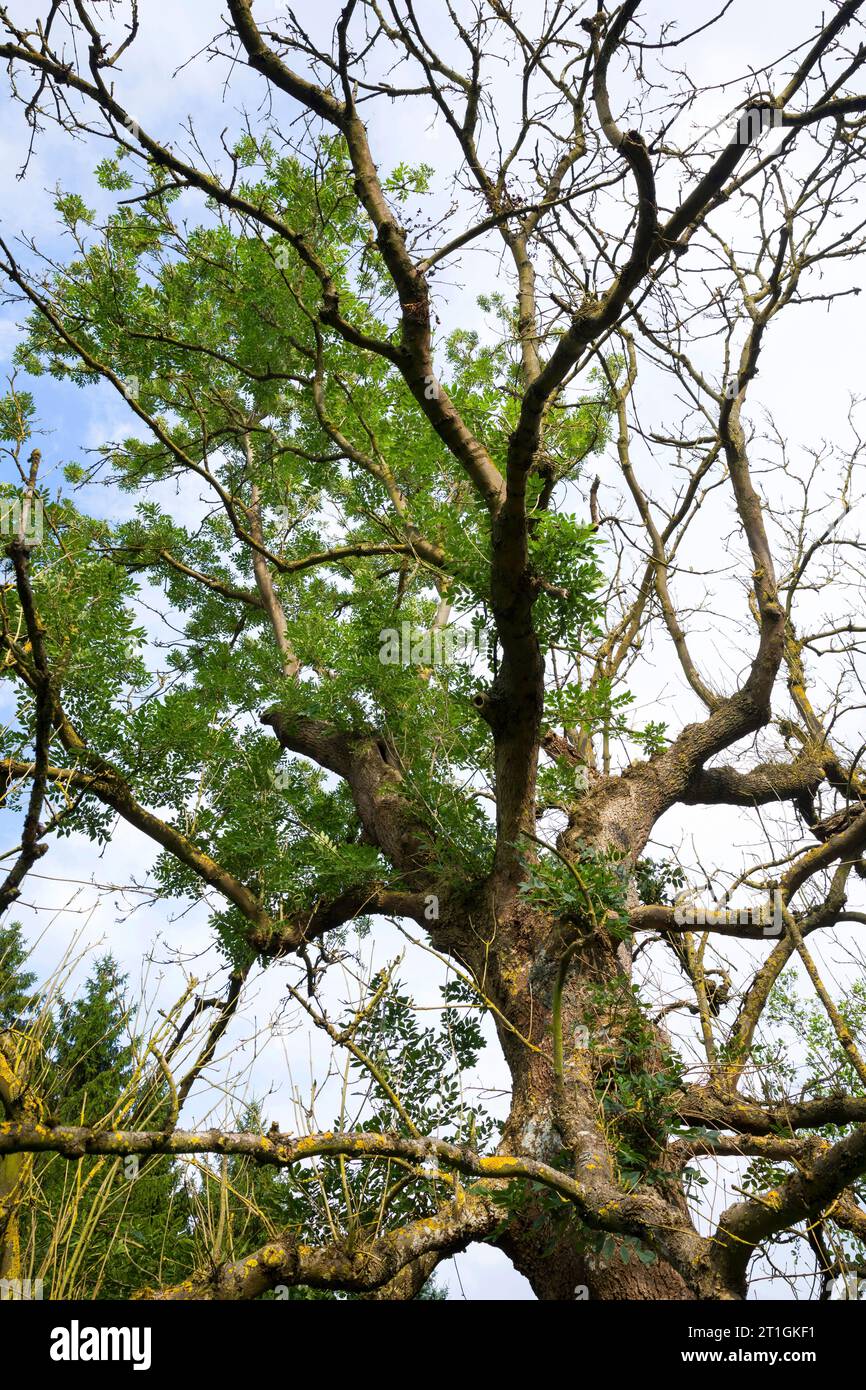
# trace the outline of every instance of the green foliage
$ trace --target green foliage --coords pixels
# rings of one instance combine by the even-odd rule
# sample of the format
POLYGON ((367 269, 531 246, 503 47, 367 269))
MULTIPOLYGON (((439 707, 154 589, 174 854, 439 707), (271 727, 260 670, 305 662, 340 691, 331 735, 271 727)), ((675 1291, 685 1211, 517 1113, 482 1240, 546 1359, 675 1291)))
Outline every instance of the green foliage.
POLYGON ((684 1083, 683 1062, 671 1046, 661 1043, 638 987, 624 980, 590 987, 591 1012, 590 1043, 596 1068, 596 1088, 622 1181, 629 1187, 648 1181, 665 1182, 665 1176, 661 1161, 671 1127, 676 1124, 678 1095, 684 1083))
POLYGON ((126 977, 119 975, 114 959, 109 955, 97 960, 80 996, 71 1001, 59 998, 49 1042, 53 1075, 56 1079, 56 1092, 49 1099, 62 1123, 94 1124, 109 1112, 130 1078, 132 1069, 132 1050, 129 1042, 126 997, 126 977))
POLYGON ((653 1265, 658 1256, 636 1237, 625 1234, 615 1235, 575 1222, 572 1204, 545 1184, 526 1179, 517 1179, 508 1184, 506 1188, 491 1194, 497 1207, 503 1211, 503 1218, 487 1239, 494 1241, 500 1237, 511 1221, 518 1217, 522 1224, 546 1239, 545 1257, 553 1257, 563 1241, 583 1255, 591 1255, 596 1262, 629 1264, 633 1259, 644 1265, 653 1265))
MULTIPOLYGON (((307 911, 322 898, 381 878, 384 864, 358 837, 350 800, 309 767, 279 762, 273 736, 262 732, 258 717, 277 701, 285 712, 387 737, 417 816, 435 832, 442 868, 477 880, 491 867, 494 825, 475 788, 492 775, 490 734, 471 704, 479 684, 490 679, 490 519, 455 459, 447 453, 392 363, 358 352, 316 319, 321 284, 280 239, 251 236, 218 214, 192 228, 175 220, 176 191, 152 168, 149 198, 130 202, 131 165, 120 148, 97 167, 97 183, 119 201, 101 224, 78 195, 59 192, 56 205, 74 252, 51 276, 51 302, 78 342, 117 376, 163 437, 130 418, 130 436, 104 449, 103 476, 133 500, 133 516, 113 523, 88 518, 61 494, 52 504, 45 540, 34 555, 32 581, 64 705, 85 741, 198 846, 244 882, 256 883, 274 915, 307 911), (462 625, 476 629, 474 650, 426 669, 382 661, 380 632, 404 623, 428 631, 441 599, 428 571, 394 557, 354 557, 338 565, 291 569, 293 563, 334 544, 371 546, 394 536, 381 479, 356 460, 370 455, 384 464, 405 502, 401 525, 417 529, 448 556, 447 597, 462 625), (242 518, 256 488, 264 543, 282 564, 271 572, 305 677, 286 682, 264 609, 231 596, 257 593, 250 553, 202 471, 192 517, 172 501, 174 485, 192 467, 212 471, 242 518), (145 584, 161 585, 173 634, 164 655, 136 619, 145 584), (322 334, 321 419, 309 384, 319 349, 322 334), (350 443, 339 459, 331 430, 350 443)), ((342 309, 363 331, 387 339, 384 266, 352 192, 352 172, 340 138, 322 139, 315 167, 247 134, 236 144, 240 193, 264 209, 290 209, 331 271, 342 309)), ((437 345, 444 387, 502 467, 515 421, 516 323, 502 297, 481 300, 497 326, 488 338, 459 328, 437 345)), ((531 565, 545 584, 536 609, 542 642, 579 642, 598 630, 602 576, 598 537, 578 516, 538 509, 532 514, 531 565)), ((601 372, 589 380, 589 391, 553 411, 545 435, 545 469, 569 479, 607 442, 611 400, 601 372)), ((97 377, 37 313, 16 355, 20 368, 85 386, 97 377)), ((65 815, 60 832, 106 837, 111 818, 95 798, 85 795, 65 815)), ((401 164, 389 175, 388 190, 411 211, 427 192, 432 169, 401 164)), ((190 871, 166 854, 156 868, 163 894, 201 896, 201 885, 190 871)), ((212 924, 232 963, 250 955, 236 911, 216 910, 212 924)), ((625 695, 581 692, 583 721, 610 723, 625 695)), ((66 485, 79 489, 94 472, 71 458, 65 465, 66 485)), ((32 709, 21 701, 18 738, 32 736, 32 709)), ((531 478, 533 508, 544 483, 531 478)))
POLYGON ((579 925, 586 931, 600 925, 617 938, 624 934, 628 883, 622 856, 614 851, 602 851, 592 846, 578 843, 575 861, 567 863, 552 854, 543 855, 537 862, 530 863, 520 891, 533 906, 553 914, 562 921, 579 925))
MULTIPOLYGON (((444 1012, 440 1028, 421 1028, 411 997, 391 983, 353 1032, 353 1041, 372 1060, 402 1103, 403 1110, 418 1132, 457 1143, 466 1142, 471 1136, 473 1144, 482 1150, 494 1133, 494 1123, 480 1109, 468 1103, 462 1088, 462 1075, 475 1067, 484 1044, 478 999, 460 979, 448 982, 442 989, 444 1012)), ((396 1111, 383 1086, 371 1079, 365 1066, 356 1057, 351 1065, 358 1088, 371 1091, 373 1108, 367 1128, 407 1132, 404 1118, 396 1111)), ((388 976, 383 971, 371 983, 372 997, 388 976)))
MULTIPOLYGON (((36 1156, 32 1181, 34 1197, 27 1205, 28 1222, 22 1222, 22 1242, 32 1277, 41 1278, 50 1297, 126 1298, 148 1282, 169 1282, 182 1278, 191 1264, 190 1211, 179 1165, 163 1157, 146 1161, 86 1157, 76 1164, 52 1154, 36 1156)), ((110 955, 98 959, 76 999, 45 998, 44 990, 37 991, 40 1024, 31 1024, 35 1062, 31 1084, 46 1106, 51 1122, 99 1124, 133 1115, 137 1093, 132 1061, 136 1045, 130 1033, 126 983, 110 955)), ((151 1095, 141 1120, 157 1125, 166 1118, 164 1099, 151 1095)), ((36 977, 28 971, 18 979, 28 990, 36 977)))
POLYGON ((430 180, 435 171, 432 165, 422 164, 414 168, 401 162, 383 182, 384 190, 401 203, 405 203, 412 194, 419 195, 428 191, 430 180))
POLYGON ((646 905, 669 904, 673 898, 672 890, 680 891, 686 883, 685 873, 674 860, 663 860, 657 861, 650 858, 642 858, 637 861, 635 867, 635 886, 641 902, 646 905))
POLYGON ((667 727, 666 723, 662 721, 649 721, 643 729, 631 731, 631 737, 649 758, 661 752, 668 746, 669 740, 666 733, 667 727))
POLYGON ((588 687, 575 682, 549 691, 546 704, 546 713, 551 723, 584 729, 588 735, 604 730, 609 735, 625 734, 629 729, 624 711, 634 701, 634 697, 628 690, 614 695, 610 680, 600 679, 588 687))
POLYGON ((23 1026, 36 1003, 33 988, 37 978, 35 973, 27 968, 29 949, 24 939, 21 924, 15 921, 8 923, 0 923, 0 1029, 23 1026))
MULTIPOLYGON (((235 1155, 222 1159, 207 1155, 192 1160, 84 1158, 75 1163, 49 1153, 35 1157, 33 1191, 21 1229, 27 1269, 46 1284, 46 1296, 124 1299, 145 1288, 179 1282, 194 1270, 223 1259, 242 1259, 287 1230, 307 1242, 326 1244, 339 1237, 351 1245, 435 1210, 442 1196, 442 1178, 421 1173, 408 1182, 405 1167, 392 1163, 365 1165, 363 1181, 346 1184, 346 1160, 322 1159, 317 1164, 283 1170, 235 1155)), ((0 928, 0 1023, 41 1019, 34 1031, 33 1089, 44 1100, 49 1122, 160 1128, 168 1115, 164 1079, 158 1068, 143 1082, 143 1041, 131 1035, 126 983, 110 955, 97 959, 81 990, 70 1001, 37 988, 35 972, 27 969, 27 948, 18 926, 0 928)), ((421 1027, 412 1000, 386 972, 373 980, 359 1019, 354 1013, 346 1026, 359 1053, 368 1055, 382 1086, 356 1056, 342 1107, 331 1128, 409 1131, 403 1114, 422 1132, 485 1149, 496 1139, 497 1126, 463 1095, 461 1077, 476 1064, 483 1045, 478 997, 458 979, 443 986, 440 1026, 421 1027), (397 1114, 387 1088, 397 1089, 405 1110, 397 1114), (360 1125, 349 1125, 358 1108, 365 1112, 360 1125)), ((235 1116, 230 1127, 254 1134, 266 1132, 269 1119, 256 1101, 235 1116)), ((294 1300, 346 1298, 350 1296, 294 1287, 278 1289, 264 1297, 294 1300)), ((418 1296, 425 1300, 446 1297, 432 1280, 418 1296)))
MULTIPOLYGON (((255 892, 273 918, 302 916, 323 900, 381 880, 388 866, 361 835, 347 788, 305 761, 285 757, 260 715, 277 702, 285 719, 316 719, 386 740, 412 814, 435 834, 441 873, 478 882, 493 862, 494 824, 477 790, 492 779, 491 740, 471 701, 498 662, 491 616, 490 517, 391 362, 352 348, 319 318, 321 283, 278 235, 254 236, 213 206, 200 226, 177 220, 177 191, 152 167, 147 199, 126 196, 139 186, 121 149, 97 167, 97 184, 117 201, 103 222, 78 194, 60 191, 55 204, 72 254, 49 273, 47 290, 56 314, 83 349, 110 371, 154 428, 129 413, 128 436, 105 444, 98 460, 65 459, 63 490, 46 501, 46 536, 31 558, 31 578, 58 695, 84 742, 184 836, 255 892), (444 597, 478 639, 470 652, 424 667, 383 661, 381 632, 403 625, 429 632, 444 597), (247 533, 255 503, 276 595, 287 617, 303 678, 288 680, 259 595, 247 533), (362 553, 417 532, 447 555, 447 574, 435 576, 415 555, 362 553), (96 477, 114 489, 110 521, 87 514, 96 477), (336 544, 362 551, 333 564, 301 563, 336 544)), ((106 1160, 38 1160, 44 1204, 33 1241, 39 1262, 56 1256, 64 1241, 64 1288, 117 1294, 185 1275, 198 1258, 243 1256, 276 1229, 298 1229, 306 1239, 359 1238, 387 1216, 386 1225, 431 1211, 443 1192, 434 1175, 408 1182, 398 1165, 369 1165, 357 1199, 347 1196, 343 1163, 328 1159, 302 1177, 236 1160, 200 1165, 191 1192, 185 1166, 156 1160, 132 1181, 106 1160), (212 1196, 226 1214, 216 1248, 212 1196), (75 1240, 87 1228, 94 1233, 74 1256, 75 1240)), ((351 1035, 385 1085, 354 1059, 348 1089, 370 1128, 407 1128, 485 1147, 497 1127, 461 1090, 483 1044, 477 998, 452 981, 439 1027, 420 1027, 408 994, 387 987, 351 1035)), ((362 331, 386 341, 396 332, 388 275, 352 189, 353 176, 340 138, 323 139, 311 163, 246 134, 235 146, 239 193, 263 210, 290 211, 332 276, 341 309, 362 331)), ((540 585, 535 617, 542 645, 580 646, 601 630, 603 562, 598 535, 581 517, 540 505, 546 484, 573 480, 608 441, 612 398, 599 371, 572 388, 546 421, 543 465, 529 479, 531 567, 540 585)), ((124 982, 106 957, 75 1000, 56 1002, 44 1041, 47 1099, 63 1119, 98 1121, 135 1099, 142 1040, 130 1036, 124 982)), ((442 385, 502 469, 517 419, 518 327, 503 298, 481 299, 493 331, 456 330, 434 344, 442 385)), ((100 379, 38 313, 16 355, 23 371, 84 387, 100 379)), ((623 731, 628 693, 573 684, 551 698, 550 717, 589 730, 623 731)), ((587 849, 579 855, 584 892, 601 913, 623 911, 624 885, 618 864, 587 849)), ((543 859, 527 890, 532 900, 577 921, 581 895, 575 879, 543 859)), ((114 815, 87 791, 65 806, 59 832, 107 839, 114 815)), ((249 964, 248 926, 233 907, 212 909, 211 925, 232 965, 249 964)), ((408 221, 428 190, 432 168, 400 164, 386 182, 408 221)), ((165 899, 202 898, 201 881, 167 852, 154 869, 165 899)), ((33 397, 23 393, 0 409, 1 436, 17 446, 31 430, 33 397)), ((1 745, 9 757, 33 746, 33 702, 22 696, 1 745)), ((32 982, 13 953, 7 1009, 20 1009, 32 982)), ((146 1101, 155 1124, 167 1114, 168 1097, 157 1089, 146 1101)), ((6 598, 10 628, 21 627, 21 612, 12 592, 6 598)), ((238 1121, 254 1130, 266 1120, 253 1108, 238 1121)))
MULTIPOLYGON (((757 1066, 766 1099, 776 1101, 795 1089, 812 1098, 841 1094, 855 1096, 864 1095, 863 1083, 841 1046, 831 1022, 819 1001, 805 998, 798 992, 794 970, 788 969, 782 975, 772 991, 762 1018, 760 1032, 752 1054, 757 1066), (796 1047, 790 1045, 792 1038, 797 1040, 796 1047)), ((839 1012, 855 1044, 860 1048, 866 1040, 866 982, 856 977, 838 1002, 839 1012)), ((826 1137, 839 1137, 846 1131, 833 1127, 826 1132, 826 1137)))
POLYGON ((548 584, 565 591, 567 597, 551 597, 542 591, 535 607, 535 625, 542 643, 560 643, 578 649, 599 633, 599 622, 603 614, 603 605, 598 593, 604 579, 598 555, 600 543, 594 527, 572 515, 544 510, 536 513, 533 519, 531 558, 534 569, 548 584))
POLYGON ((14 391, 0 397, 0 441, 12 443, 22 443, 30 436, 35 409, 35 404, 32 393, 14 391))

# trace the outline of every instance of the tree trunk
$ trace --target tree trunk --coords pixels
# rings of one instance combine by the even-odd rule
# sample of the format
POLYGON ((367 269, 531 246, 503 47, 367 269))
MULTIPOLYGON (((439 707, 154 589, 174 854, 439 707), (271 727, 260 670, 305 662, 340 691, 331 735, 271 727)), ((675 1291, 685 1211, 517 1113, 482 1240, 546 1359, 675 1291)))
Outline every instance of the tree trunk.
MULTIPOLYGON (((532 909, 516 894, 507 910, 500 905, 491 916, 498 948, 494 958, 469 962, 498 1011, 498 1034, 512 1078, 512 1101, 502 1140, 501 1151, 576 1170, 576 1155, 564 1132, 570 1124, 558 1098, 554 1051, 556 981, 572 927, 532 909)), ((637 1068, 651 1072, 664 1066, 667 1037, 640 1016, 642 1029, 650 1042, 637 1056, 632 1050, 635 1009, 629 967, 615 941, 603 929, 573 950, 562 989, 560 1015, 566 1113, 572 1095, 586 1097, 589 1062, 591 1115, 601 1134, 615 1145, 617 1127, 605 1119, 601 1098, 610 1089, 611 1077, 637 1068)), ((545 1208, 530 1199, 496 1242, 542 1300, 606 1299, 686 1300, 695 1297, 679 1273, 664 1261, 642 1262, 633 1246, 612 1236, 603 1255, 598 1248, 603 1238, 588 1229, 572 1211, 550 1218, 545 1208)), ((664 1171, 666 1133, 638 1131, 628 1136, 633 1147, 643 1150, 649 1166, 664 1171)), ((685 1226, 689 1221, 683 1190, 673 1177, 659 1178, 666 1198, 682 1210, 685 1226)))

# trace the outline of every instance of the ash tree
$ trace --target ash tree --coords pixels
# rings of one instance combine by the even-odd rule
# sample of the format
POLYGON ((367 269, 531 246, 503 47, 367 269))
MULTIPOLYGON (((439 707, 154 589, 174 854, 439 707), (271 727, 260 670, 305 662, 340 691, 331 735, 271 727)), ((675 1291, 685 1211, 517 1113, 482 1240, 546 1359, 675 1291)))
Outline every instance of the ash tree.
MULTIPOLYGON (((0 640, 17 719, 2 735, 7 804, 22 807, 22 834, 0 893, 5 910, 55 837, 79 831, 111 850, 118 819, 151 839, 161 898, 205 901, 231 976, 210 1025, 220 1038, 253 970, 281 964, 297 1011, 325 1033, 367 1097, 365 1109, 342 1104, 336 1129, 293 1134, 255 1109, 237 1130, 184 1128, 177 1104, 160 1128, 38 1123, 37 1102, 14 1079, 15 1046, 8 1042, 0 1154, 215 1156, 234 1165, 255 1159, 264 1217, 232 1259, 216 1248, 151 1297, 241 1299, 300 1289, 411 1299, 452 1253, 493 1241, 542 1298, 740 1299, 768 1269, 790 1278, 799 1297, 822 1297, 865 1265, 866 1071, 857 885, 866 872, 866 810, 859 719, 862 555, 857 530, 861 450, 856 404, 812 445, 761 414, 759 366, 785 348, 785 324, 813 311, 816 350, 828 355, 863 253, 864 83, 863 0, 792 11, 776 57, 757 65, 729 4, 667 19, 638 3, 352 0, 313 17, 234 0, 207 54, 215 72, 254 83, 248 117, 229 133, 215 82, 206 130, 145 128, 123 96, 138 33, 137 6, 56 0, 36 22, 0 5, 0 50, 21 115, 22 161, 48 122, 105 141, 93 186, 59 191, 64 256, 5 235, 0 270, 24 328, 1 426, 23 505, 44 517, 42 542, 7 545, 0 640), (130 432, 54 491, 32 435, 40 375, 110 387, 131 414, 130 432), (392 966, 367 979, 347 1012, 327 983, 386 917, 450 971, 441 1031, 421 1026, 392 966), (510 1094, 502 1122, 466 1101, 460 1078, 477 1063, 484 1021, 509 1070, 510 1094), (666 813, 728 836, 712 882, 657 831, 666 813), (128 492, 134 519, 115 524, 82 510, 75 487, 96 477, 128 492), (691 55, 718 43, 718 73, 704 92, 689 76, 691 55), (387 126, 418 132, 416 160, 389 161, 387 126), (287 1172, 323 1203, 290 1203, 275 1181, 287 1172), (846 942, 845 970, 824 969, 832 942, 846 942), (144 626, 159 594, 165 627, 144 626), (724 1204, 703 1195, 716 1174, 724 1204)), ((194 1074, 215 1062, 211 1036, 194 1074)))

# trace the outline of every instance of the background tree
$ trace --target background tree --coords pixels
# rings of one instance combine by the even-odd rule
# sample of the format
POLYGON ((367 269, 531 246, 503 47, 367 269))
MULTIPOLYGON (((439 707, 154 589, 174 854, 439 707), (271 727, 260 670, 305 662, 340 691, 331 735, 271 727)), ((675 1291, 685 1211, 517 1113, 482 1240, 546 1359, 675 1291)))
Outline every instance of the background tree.
MULTIPOLYGON (((837 443, 804 460, 771 423, 759 438, 749 395, 782 313, 846 296, 864 243, 861 0, 840 3, 765 69, 740 61, 704 95, 689 80, 682 52, 731 8, 726 5, 681 37, 630 0, 613 9, 554 1, 525 17, 507 0, 458 4, 431 22, 408 0, 349 0, 309 32, 294 15, 261 26, 248 0, 228 0, 229 24, 210 54, 255 69, 268 112, 213 156, 143 129, 122 101, 122 63, 137 35, 137 13, 60 0, 33 29, 0 6, 11 84, 35 130, 47 118, 108 138, 97 179, 116 209, 101 222, 76 190, 56 202, 74 250, 63 265, 0 243, 0 269, 31 311, 18 365, 80 383, 109 382, 136 416, 136 434, 103 452, 111 481, 144 497, 134 522, 114 526, 39 493, 41 455, 26 457, 33 404, 13 385, 2 418, 27 501, 45 505, 44 543, 11 542, 2 613, 4 671, 20 692, 18 724, 3 736, 9 796, 27 799, 21 846, 2 892, 9 903, 52 832, 78 830, 105 841, 118 815, 160 846, 157 876, 165 896, 206 896, 238 992, 253 963, 299 959, 292 997, 369 1078, 371 1107, 350 1128, 310 1134, 179 1129, 177 1105, 159 1128, 57 1124, 48 1135, 14 1112, 0 1129, 0 1153, 171 1155, 206 1151, 293 1170, 320 1156, 343 1189, 342 1220, 269 1231, 256 1254, 230 1259, 221 1245, 166 1297, 253 1297, 282 1286, 413 1297, 441 1259, 477 1240, 495 1240, 542 1297, 743 1298, 755 1259, 808 1259, 823 1290, 860 1260, 866 1144, 862 1010, 856 989, 826 985, 808 938, 865 917, 849 899, 866 845, 857 715, 859 625, 850 608, 861 446, 854 409, 837 443), (411 923, 469 994, 452 1002, 487 1012, 511 1075, 510 1107, 499 1131, 446 1087, 392 974, 373 979, 341 1018, 318 995, 353 923, 374 913, 411 923), (661 816, 679 807, 739 807, 755 815, 756 847, 724 882, 773 905, 765 917, 722 908, 710 922, 673 904, 672 889, 706 887, 693 868, 650 853, 661 816), (482 299, 487 332, 438 325, 439 277, 487 245, 503 256, 499 291, 482 299), (376 107, 399 105, 402 120, 440 123, 456 151, 452 169, 385 165, 371 134, 376 107), (156 670, 135 603, 143 577, 162 586, 174 637, 156 670), (746 1175, 733 1201, 709 1223, 693 1185, 707 1164, 732 1158, 746 1175), (633 720, 635 693, 675 659, 685 684, 671 717, 633 720), (762 1034, 762 1017, 805 1027, 812 1049, 794 1069, 762 1034), (696 631, 711 602, 738 626, 724 665, 696 631), (695 1019, 703 1056, 688 1069, 671 1033, 681 1008, 695 1019), (475 631, 474 660, 438 659, 456 621, 475 631), (194 516, 180 516, 161 500, 174 480, 196 483, 194 516), (725 134, 708 129, 707 100, 730 103, 725 134), (798 962, 821 1011, 790 993, 798 962), (586 466, 610 444, 619 479, 586 466), (663 968, 687 997, 658 988, 663 968)), ((461 1066, 478 1050, 472 1025, 448 1046, 461 1066)))
POLYGON ((12 921, 0 925, 0 1024, 5 1029, 21 1025, 28 1014, 32 1013, 35 998, 33 988, 36 981, 36 974, 28 968, 29 950, 20 922, 12 921))
MULTIPOLYGON (((375 1168, 358 1194, 358 1210, 340 1159, 324 1165, 315 1179, 300 1180, 290 1171, 261 1166, 253 1158, 233 1155, 189 1161, 156 1156, 84 1156, 74 1165, 49 1150, 24 1166, 22 1153, 5 1154, 0 1167, 8 1192, 2 1249, 11 1298, 19 1295, 16 1279, 33 1297, 131 1299, 141 1288, 180 1279, 197 1261, 215 1263, 251 1252, 288 1229, 325 1236, 335 1224, 357 1233, 374 1224, 390 1186, 397 1188, 388 1204, 393 1213, 417 1214, 418 1203, 409 1201, 390 1165, 375 1168)), ((55 978, 32 990, 37 975, 26 969, 27 954, 18 923, 4 930, 4 951, 0 982, 0 1007, 8 1017, 13 1005, 19 1010, 0 1038, 4 1056, 36 1102, 42 1125, 102 1129, 153 1117, 153 1081, 142 1064, 155 1047, 131 1036, 125 981, 110 955, 96 959, 79 998, 67 1003, 55 978)), ((403 1008, 376 1022, 376 1043, 393 1055, 439 1067, 441 1053, 432 1030, 422 1035, 404 999, 403 1008)), ((278 1299, 328 1299, 353 1296, 285 1284, 267 1294, 278 1299)), ((252 1103, 237 1118, 243 1132, 256 1135, 269 1129, 260 1103, 252 1103)), ((430 1069, 419 1067, 414 1108, 430 1102, 430 1069)), ((158 1072, 156 1118, 170 1115, 165 1077, 158 1072)), ((422 1300, 443 1297, 432 1280, 415 1293, 422 1300)), ((386 1128, 380 1106, 371 1117, 374 1126, 386 1128)), ((467 1042, 477 1041, 477 1029, 469 1024, 467 1042)), ((436 1212, 431 1193, 426 1209, 436 1212)), ((441 1077, 435 1089, 448 1089, 441 1077)))
MULTIPOLYGON (((136 1159, 98 1157, 73 1165, 48 1152, 23 1168, 20 1155, 8 1155, 1 1164, 20 1161, 9 1182, 6 1277, 45 1297, 129 1298, 144 1280, 181 1274, 192 1256, 189 1203, 178 1163, 161 1158, 140 1166, 136 1159)), ((15 925, 0 965, 0 1006, 6 1019, 22 998, 29 1006, 24 1016, 20 1008, 0 1037, 4 1058, 29 1099, 38 1123, 105 1126, 130 1111, 132 1096, 144 1099, 148 1089, 135 1065, 136 1043, 130 1035, 125 983, 110 955, 97 959, 77 1000, 65 1001, 55 977, 33 990, 37 975, 25 967, 27 956, 15 925)), ((3 1102, 14 1116, 17 1096, 3 1102)))

